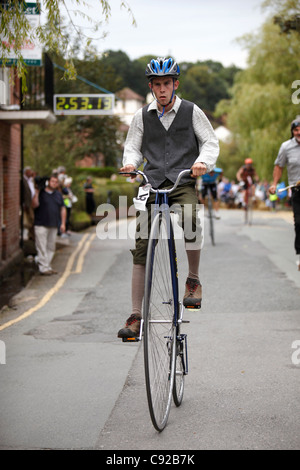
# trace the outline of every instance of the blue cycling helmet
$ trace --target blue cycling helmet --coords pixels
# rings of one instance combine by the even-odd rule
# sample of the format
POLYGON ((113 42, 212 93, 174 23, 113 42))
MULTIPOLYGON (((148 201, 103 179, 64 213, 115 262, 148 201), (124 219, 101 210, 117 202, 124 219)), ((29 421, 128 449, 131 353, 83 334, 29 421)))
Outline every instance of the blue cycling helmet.
POLYGON ((170 76, 175 77, 179 77, 180 73, 180 69, 177 63, 171 58, 166 59, 158 57, 157 59, 152 59, 148 65, 147 65, 145 73, 148 79, 151 80, 152 78, 159 77, 170 76))

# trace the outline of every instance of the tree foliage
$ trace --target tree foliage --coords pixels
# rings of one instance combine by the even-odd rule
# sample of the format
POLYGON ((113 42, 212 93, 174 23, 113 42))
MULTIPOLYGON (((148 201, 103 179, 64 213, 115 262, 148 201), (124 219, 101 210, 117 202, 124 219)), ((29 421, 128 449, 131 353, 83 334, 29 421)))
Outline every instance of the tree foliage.
MULTIPOLYGON (((217 116, 227 116, 227 125, 234 134, 234 139, 230 146, 222 145, 220 163, 232 178, 235 171, 247 156, 254 159, 259 177, 270 179, 274 163, 280 144, 290 137, 290 121, 300 113, 299 100, 292 100, 293 84, 300 80, 299 50, 300 46, 300 33, 292 28, 284 33, 273 19, 279 16, 287 21, 300 12, 300 0, 263 0, 263 8, 270 10, 270 16, 258 33, 246 35, 239 41, 249 52, 248 67, 243 71, 234 66, 225 67, 219 62, 211 60, 193 63, 180 63, 181 74, 179 92, 181 96, 194 102, 207 113, 217 116)), ((61 13, 64 0, 44 1, 49 21, 35 33, 56 64, 65 69, 55 68, 55 93, 94 93, 93 83, 115 93, 126 86, 145 97, 148 92, 148 85, 145 76, 145 65, 158 54, 149 54, 131 61, 125 52, 108 50, 99 55, 88 38, 73 25, 66 27, 61 13), (61 78, 72 78, 72 81, 65 81, 61 78)), ((106 117, 84 119, 70 117, 58 120, 58 124, 47 130, 27 128, 26 137, 31 147, 27 154, 26 159, 34 158, 40 172, 57 165, 58 159, 70 166, 83 154, 104 153, 108 165, 115 165, 120 152, 117 120, 106 117), (39 169, 41 155, 45 156, 44 168, 39 169), (82 132, 89 138, 82 139, 82 132)), ((22 60, 21 47, 25 37, 32 34, 20 7, 20 0, 7 0, 11 8, 3 9, 0 1, 1 28, 18 55, 18 66, 19 76, 25 76, 26 68, 22 60)), ((110 1, 99 0, 100 13, 91 20, 103 35, 105 23, 110 18, 110 1)), ((73 0, 81 15, 85 15, 85 1, 73 0)), ((5 58, 8 48, 2 44, 1 59, 5 58)), ((126 2, 120 1, 121 5, 131 12, 126 2)))
MULTIPOLYGON (((231 91, 231 100, 222 101, 218 104, 217 113, 223 114, 226 110, 228 127, 234 132, 236 148, 240 163, 247 157, 253 158, 260 178, 271 179, 275 160, 281 143, 290 138, 290 123, 300 111, 299 102, 293 102, 292 95, 294 91, 292 87, 294 82, 300 79, 299 51, 300 47, 300 36, 298 32, 291 31, 287 34, 282 34, 278 25, 274 24, 273 16, 264 23, 259 34, 243 36, 242 42, 249 52, 248 67, 237 75, 235 83, 231 91)), ((290 0, 274 2, 264 2, 265 7, 276 6, 273 15, 280 11, 286 14, 299 6, 299 1, 290 0)))
MULTIPOLYGON (((44 10, 47 14, 47 20, 45 24, 40 26, 36 29, 32 29, 25 14, 25 0, 5 0, 0 2, 1 32, 6 41, 1 41, 0 52, 0 58, 5 65, 7 61, 9 51, 12 49, 16 55, 18 74, 23 80, 24 85, 26 82, 26 67, 22 53, 22 46, 29 37, 34 43, 39 43, 43 46, 45 50, 60 54, 65 58, 65 70, 64 77, 69 79, 76 78, 76 69, 74 65, 74 59, 80 50, 85 51, 89 50, 94 51, 92 44, 93 40, 100 39, 87 36, 82 29, 78 28, 75 23, 72 15, 66 4, 65 0, 43 0, 43 6, 44 10), (64 10, 67 14, 68 22, 64 18, 64 10), (74 35, 75 39, 71 39, 74 35)), ((93 17, 87 14, 88 8, 88 1, 84 0, 72 0, 75 9, 73 14, 89 21, 94 32, 99 32, 100 38, 105 38, 106 33, 103 26, 108 22, 111 15, 111 9, 109 0, 99 0, 99 9, 93 9, 93 17)), ((126 10, 131 16, 132 20, 132 24, 136 24, 131 10, 127 2, 120 0, 120 6, 126 10)))
MULTIPOLYGON (((83 76, 91 82, 97 84, 114 93, 127 86, 145 98, 149 91, 148 82, 145 76, 145 71, 146 65, 155 55, 149 55, 132 61, 124 51, 118 51, 106 50, 100 58, 97 58, 93 55, 85 55, 84 60, 73 60, 77 71, 77 79, 71 82, 61 80, 64 73, 60 70, 56 70, 55 77, 55 87, 56 93, 79 93, 94 92, 90 85, 80 81, 79 76, 83 76)), ((234 81, 234 77, 239 70, 236 66, 224 67, 220 62, 209 61, 186 64, 187 63, 179 64, 181 70, 179 94, 186 99, 196 103, 199 107, 211 114, 213 113, 216 105, 221 99, 229 98, 229 91, 234 81)), ((52 54, 52 60, 62 66, 64 61, 63 57, 52 54)))
POLYGON ((180 64, 181 72, 179 93, 185 98, 197 104, 201 109, 213 113, 216 105, 220 100, 229 98, 229 90, 233 83, 235 74, 241 69, 233 66, 226 68, 219 62, 215 62, 211 60, 207 61, 194 63, 186 63, 180 64))
POLYGON ((110 116, 98 116, 94 117, 78 116, 57 117, 57 122, 50 126, 45 128, 37 125, 27 125, 24 129, 25 151, 25 159, 26 165, 30 165, 39 175, 44 176, 51 174, 52 170, 61 164, 66 167, 68 173, 71 175, 77 161, 82 159, 87 155, 93 157, 96 164, 116 167, 121 157, 121 143, 125 137, 120 134, 120 122, 118 118, 110 116))

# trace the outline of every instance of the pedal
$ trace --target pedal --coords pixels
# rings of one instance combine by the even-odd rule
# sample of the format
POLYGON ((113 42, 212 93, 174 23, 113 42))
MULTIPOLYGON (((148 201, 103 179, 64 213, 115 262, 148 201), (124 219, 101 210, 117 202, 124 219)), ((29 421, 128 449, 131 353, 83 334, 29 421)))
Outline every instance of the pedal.
POLYGON ((199 305, 195 306, 185 306, 185 308, 191 311, 194 310, 199 310, 201 309, 201 305, 197 306, 199 305))
POLYGON ((143 324, 144 322, 142 318, 141 320, 139 336, 135 337, 122 338, 122 342, 128 342, 132 343, 134 342, 138 342, 142 340, 143 330, 143 324))
POLYGON ((140 340, 140 338, 138 337, 134 337, 130 338, 122 338, 122 342, 131 342, 129 343, 135 342, 139 342, 140 340))

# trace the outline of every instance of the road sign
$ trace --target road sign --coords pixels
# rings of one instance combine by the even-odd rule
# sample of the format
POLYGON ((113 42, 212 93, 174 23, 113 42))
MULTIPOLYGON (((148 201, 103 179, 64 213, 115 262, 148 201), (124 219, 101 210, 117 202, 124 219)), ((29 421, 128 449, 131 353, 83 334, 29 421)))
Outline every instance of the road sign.
MULTIPOLYGON (((31 38, 34 34, 35 30, 40 26, 40 7, 38 3, 34 2, 24 2, 23 5, 24 13, 29 24, 31 33, 32 36, 27 38, 24 42, 21 47, 21 52, 24 63, 28 66, 42 66, 42 46, 38 42, 36 38, 33 40, 31 38)), ((0 36, 0 41, 10 49, 7 53, 5 61, 0 58, 0 65, 4 63, 7 67, 14 66, 18 63, 18 59, 17 55, 14 50, 14 44, 9 42, 7 37, 2 34, 0 36)), ((4 9, 10 8, 14 8, 16 7, 11 7, 8 2, 3 5, 4 9)), ((10 27, 13 29, 13 26, 10 27)))

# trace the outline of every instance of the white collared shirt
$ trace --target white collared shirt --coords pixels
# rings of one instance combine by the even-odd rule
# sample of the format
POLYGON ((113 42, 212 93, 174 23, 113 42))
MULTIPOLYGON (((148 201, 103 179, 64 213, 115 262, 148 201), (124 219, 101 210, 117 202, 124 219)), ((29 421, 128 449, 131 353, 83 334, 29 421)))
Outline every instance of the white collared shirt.
POLYGON ((33 179, 31 177, 29 178, 25 175, 24 174, 24 178, 27 182, 31 192, 31 197, 33 198, 35 194, 35 188, 33 179))
MULTIPOLYGON (((201 162, 206 164, 208 171, 212 171, 216 163, 219 153, 219 143, 214 131, 209 121, 202 110, 198 106, 194 104, 192 119, 193 129, 199 143, 199 155, 195 161, 195 163, 201 162)), ((136 112, 134 116, 128 132, 124 148, 123 161, 123 166, 131 164, 137 169, 143 162, 143 156, 141 150, 144 129, 143 127, 142 108, 136 112)), ((172 108, 161 117, 160 121, 167 131, 170 127, 178 111, 182 100, 177 95, 172 108)), ((156 99, 149 105, 148 112, 155 109, 159 117, 161 113, 158 109, 156 99)))

